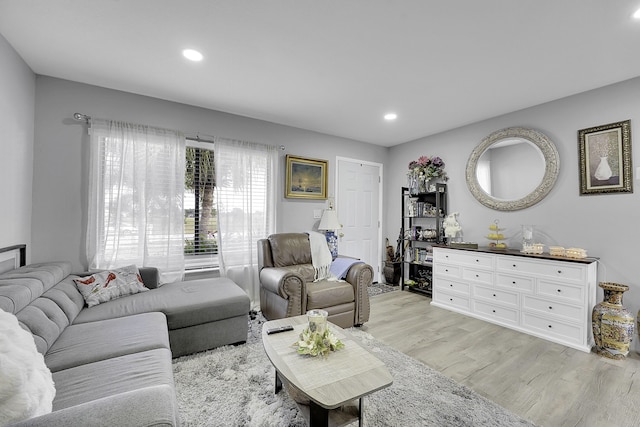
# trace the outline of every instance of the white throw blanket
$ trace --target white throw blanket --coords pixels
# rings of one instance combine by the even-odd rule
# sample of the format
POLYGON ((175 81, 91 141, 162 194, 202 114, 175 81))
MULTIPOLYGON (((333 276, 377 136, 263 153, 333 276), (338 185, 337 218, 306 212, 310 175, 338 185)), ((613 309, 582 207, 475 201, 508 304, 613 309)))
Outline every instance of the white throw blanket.
POLYGON ((308 231, 311 251, 312 264, 315 270, 315 274, 314 281, 325 280, 335 280, 335 277, 331 273, 330 269, 332 261, 332 256, 328 247, 326 239, 323 234, 313 231, 308 231))
POLYGON ((0 309, 0 426, 24 420, 52 412, 52 402, 55 396, 55 388, 50 370, 45 364, 43 356, 37 350, 32 334, 21 328, 15 315, 6 312, 0 309))

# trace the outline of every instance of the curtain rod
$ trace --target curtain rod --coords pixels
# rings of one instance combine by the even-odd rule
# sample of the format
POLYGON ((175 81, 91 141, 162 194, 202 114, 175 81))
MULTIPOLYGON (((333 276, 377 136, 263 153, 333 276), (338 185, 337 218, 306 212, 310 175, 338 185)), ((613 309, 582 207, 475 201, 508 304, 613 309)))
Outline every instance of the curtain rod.
POLYGON ((208 143, 215 144, 215 141, 210 139, 204 139, 198 136, 195 137, 185 136, 185 139, 188 140, 192 141, 208 143))
MULTIPOLYGON (((89 124, 90 120, 91 120, 91 116, 77 112, 73 114, 73 118, 78 121, 83 121, 88 124, 89 124)), ((200 138, 199 136, 194 137, 186 136, 185 137, 186 140, 201 142, 210 143, 214 144, 215 142, 213 140, 200 138)), ((278 148, 281 150, 285 150, 285 146, 281 144, 278 148)))
POLYGON ((84 121, 88 124, 91 119, 91 116, 79 113, 78 114, 77 112, 73 114, 73 118, 78 121, 84 121))

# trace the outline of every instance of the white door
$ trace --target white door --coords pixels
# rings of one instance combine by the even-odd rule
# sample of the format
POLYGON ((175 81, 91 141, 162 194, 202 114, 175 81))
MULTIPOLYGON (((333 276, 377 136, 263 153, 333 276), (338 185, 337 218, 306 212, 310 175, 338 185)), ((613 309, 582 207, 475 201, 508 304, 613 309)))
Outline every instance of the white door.
POLYGON ((374 271, 374 283, 379 280, 381 260, 381 230, 380 226, 382 183, 382 165, 380 164, 343 158, 337 158, 336 199, 336 208, 339 219, 343 227, 339 232, 339 254, 358 258, 372 266, 374 271))

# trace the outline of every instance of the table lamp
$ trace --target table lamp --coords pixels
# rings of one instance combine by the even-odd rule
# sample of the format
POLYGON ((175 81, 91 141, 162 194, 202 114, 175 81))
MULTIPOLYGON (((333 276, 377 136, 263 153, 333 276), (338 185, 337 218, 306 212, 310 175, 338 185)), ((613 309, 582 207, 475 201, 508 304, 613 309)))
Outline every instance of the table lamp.
POLYGON ((323 213, 317 230, 325 231, 325 235, 331 254, 334 259, 338 256, 338 239, 334 231, 343 228, 338 219, 336 210, 331 209, 327 209, 323 211, 323 213))

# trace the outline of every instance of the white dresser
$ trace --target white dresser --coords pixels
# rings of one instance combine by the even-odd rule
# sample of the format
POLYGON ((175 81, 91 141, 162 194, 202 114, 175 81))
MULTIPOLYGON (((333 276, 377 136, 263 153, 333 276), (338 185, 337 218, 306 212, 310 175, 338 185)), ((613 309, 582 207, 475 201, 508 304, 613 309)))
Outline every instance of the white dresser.
POLYGON ((477 250, 455 249, 433 246, 433 293, 431 305, 471 316, 587 352, 591 351, 593 343, 591 325, 591 311, 596 302, 597 274, 597 261, 594 257, 580 260, 539 255, 527 255, 514 251, 477 250))

